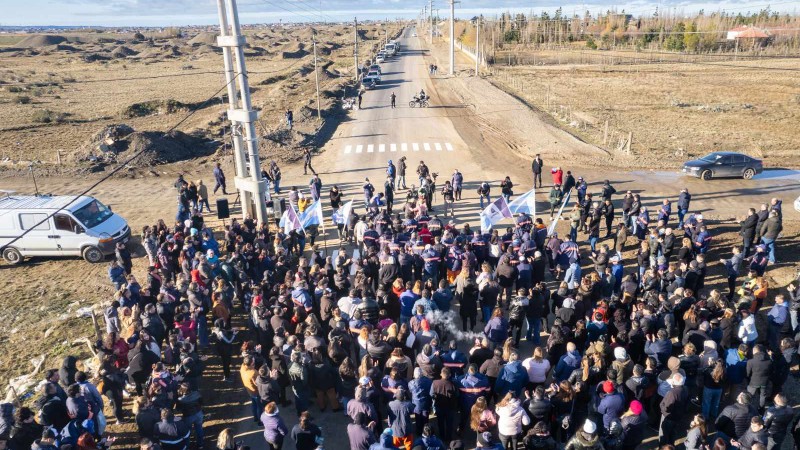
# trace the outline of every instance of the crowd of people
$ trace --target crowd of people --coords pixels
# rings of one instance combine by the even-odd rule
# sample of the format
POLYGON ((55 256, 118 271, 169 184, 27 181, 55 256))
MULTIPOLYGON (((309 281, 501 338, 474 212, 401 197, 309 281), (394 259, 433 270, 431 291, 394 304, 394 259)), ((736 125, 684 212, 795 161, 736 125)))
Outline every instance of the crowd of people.
MULTIPOLYGON (((419 185, 406 186, 406 157, 387 165, 383 192, 377 192, 368 179, 363 186, 363 214, 346 211, 338 186, 330 188, 330 204, 340 237, 339 249, 329 254, 314 243, 315 231, 306 252, 307 229, 286 231, 272 224, 235 219, 218 235, 204 222, 202 198, 189 195, 191 183, 178 179, 179 211, 174 226, 159 221, 141 232, 147 257, 135 261, 123 244, 107 271, 115 294, 104 310, 105 332, 95 345, 96 367, 80 369, 71 355, 60 368, 46 371, 32 406, 4 404, 0 408, 0 450, 96 449, 109 445, 105 402, 118 424, 134 420, 143 450, 203 448, 204 403, 200 388, 212 384, 205 370, 209 360, 220 365, 224 383, 241 383, 251 406, 251 420, 262 428, 266 449, 281 449, 288 440, 297 450, 316 450, 326 446, 321 424, 332 414, 346 414, 348 447, 354 450, 458 449, 474 442, 477 449, 630 450, 657 432, 660 449, 673 449, 680 438, 687 449, 775 449, 797 432, 793 408, 783 391, 797 348, 800 277, 784 291, 771 290, 764 273, 775 263, 775 246, 782 229, 781 200, 773 199, 741 218, 741 244, 729 250, 714 245, 714 228, 692 209, 692 197, 685 188, 673 199, 645 199, 643 193, 618 194, 608 179, 592 192, 586 179, 553 167, 549 196, 552 221, 563 215, 570 231, 562 236, 539 217, 517 214, 511 227, 486 233, 455 222, 455 204, 462 201, 464 177, 458 170, 438 189, 435 174, 421 160, 417 168, 419 185), (711 254, 720 254, 728 289, 707 289, 711 254), (148 267, 142 285, 131 272, 140 262, 148 267), (407 190, 404 207, 396 208, 395 193, 407 190), (124 409, 125 397, 132 397, 132 415, 124 409), (298 419, 291 429, 285 424, 290 414, 298 419)), ((303 164, 315 174, 308 187, 312 200, 320 200, 322 185, 308 155, 303 164)), ((216 439, 219 450, 241 449, 228 427, 216 439)), ((285 197, 293 209, 309 203, 294 186, 285 197)), ((532 165, 534 184, 541 187, 544 163, 538 154, 532 165)), ((480 203, 491 202, 490 183, 478 183, 480 203)), ((280 169, 273 163, 266 171, 279 193, 280 169)), ((214 191, 226 188, 222 169, 216 166, 214 191)), ((506 176, 499 193, 511 201, 513 184, 506 176)))

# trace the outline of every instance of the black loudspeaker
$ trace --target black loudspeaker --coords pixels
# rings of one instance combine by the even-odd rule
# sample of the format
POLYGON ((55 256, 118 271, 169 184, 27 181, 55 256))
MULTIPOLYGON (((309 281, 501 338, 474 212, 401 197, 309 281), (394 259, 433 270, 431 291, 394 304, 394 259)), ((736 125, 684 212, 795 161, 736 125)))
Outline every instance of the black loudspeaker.
POLYGON ((217 215, 218 219, 226 219, 230 217, 230 214, 228 200, 227 198, 220 198, 216 200, 217 215))

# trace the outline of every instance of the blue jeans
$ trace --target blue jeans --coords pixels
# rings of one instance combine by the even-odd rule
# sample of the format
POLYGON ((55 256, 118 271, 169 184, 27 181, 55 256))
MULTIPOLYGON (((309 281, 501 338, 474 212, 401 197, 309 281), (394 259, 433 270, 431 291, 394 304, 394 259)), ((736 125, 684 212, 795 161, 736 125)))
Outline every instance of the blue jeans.
POLYGON ((535 345, 539 345, 540 341, 541 318, 526 317, 527 325, 527 329, 526 340, 533 343, 535 345))
POLYGON ((577 242, 577 238, 578 232, 577 227, 571 225, 570 231, 569 234, 570 237, 573 242, 577 242))
POLYGON ((200 348, 208 347, 209 343, 209 337, 207 324, 207 320, 205 316, 200 316, 196 318, 197 324, 198 343, 200 348))
POLYGON ((484 209, 484 197, 485 197, 487 204, 492 202, 491 201, 490 196, 485 196, 481 195, 480 198, 480 208, 483 209, 484 209))
POLYGON ((485 322, 486 324, 491 317, 492 312, 492 308, 491 308, 487 306, 481 306, 482 315, 484 324, 485 322))
POLYGON ((703 391, 702 408, 702 414, 706 417, 716 417, 718 413, 722 393, 722 389, 714 389, 705 387, 703 391))
POLYGON ((589 238, 590 248, 591 246, 591 251, 594 252, 596 251, 596 244, 598 240, 598 237, 594 237, 594 236, 589 238))
POLYGON ((261 401, 259 395, 250 395, 251 403, 251 413, 252 411, 254 421, 258 423, 260 422, 259 418, 261 413, 261 401))
POLYGON ((775 257, 774 250, 775 246, 774 244, 775 240, 764 237, 761 238, 761 243, 765 246, 767 251, 769 255, 768 258, 770 263, 775 263, 775 257))
POLYGON ((397 187, 402 186, 403 189, 407 189, 405 177, 405 175, 400 175, 398 178, 397 183, 397 187))
POLYGON ((688 210, 679 208, 677 211, 678 219, 678 228, 683 228, 685 215, 688 213, 688 210))
POLYGON ((280 179, 276 179, 278 180, 274 180, 274 194, 279 194, 280 192, 280 179))
POLYGON ((204 435, 203 430, 203 413, 204 412, 200 411, 191 416, 185 417, 182 419, 186 422, 190 429, 190 431, 193 426, 194 428, 195 435, 198 446, 202 448, 204 435))

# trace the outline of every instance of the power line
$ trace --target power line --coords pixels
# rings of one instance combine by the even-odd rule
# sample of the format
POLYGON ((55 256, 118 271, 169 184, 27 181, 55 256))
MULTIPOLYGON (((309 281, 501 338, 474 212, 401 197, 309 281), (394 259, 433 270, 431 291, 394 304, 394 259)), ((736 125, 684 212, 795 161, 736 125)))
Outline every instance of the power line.
POLYGON ((269 0, 261 0, 274 7, 278 8, 291 14, 293 14, 308 20, 310 22, 318 22, 319 20, 304 14, 288 9, 277 3, 275 3, 269 0))

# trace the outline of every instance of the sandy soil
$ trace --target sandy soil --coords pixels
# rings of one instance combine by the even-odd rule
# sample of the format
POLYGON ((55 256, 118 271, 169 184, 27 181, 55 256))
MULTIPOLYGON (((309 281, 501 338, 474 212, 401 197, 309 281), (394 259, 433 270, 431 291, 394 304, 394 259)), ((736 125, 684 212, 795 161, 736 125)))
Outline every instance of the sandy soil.
MULTIPOLYGON (((199 133, 218 140, 217 147, 228 140, 220 119, 228 108, 221 92, 213 102, 202 103, 225 85, 221 55, 214 45, 214 32, 204 32, 183 37, 139 42, 124 34, 99 42, 95 35, 66 35, 70 39, 60 44, 20 49, 4 48, 0 56, 0 106, 0 171, 24 171, 32 160, 43 174, 67 171, 83 165, 80 160, 89 154, 103 156, 92 137, 105 126, 123 122, 138 131, 163 131, 192 109, 198 112, 182 125, 181 131, 199 133), (158 108, 151 114, 130 117, 130 106, 150 101, 175 102, 175 108, 158 108), (39 123, 36 116, 46 110, 61 118, 53 123, 39 123), (87 62, 86 57, 100 55, 104 60, 87 62)), ((265 150, 283 151, 306 140, 321 124, 317 121, 311 37, 316 34, 322 113, 328 120, 336 120, 340 109, 337 102, 353 74, 352 31, 339 25, 319 28, 274 27, 248 31, 247 61, 254 107, 261 111, 257 130, 265 150), (287 136, 273 137, 275 131, 285 126, 284 113, 288 108, 295 112, 295 131, 287 136)), ((360 55, 363 62, 376 42, 378 26, 363 27, 360 55)), ((27 42, 46 44, 53 40, 28 37, 27 42)))

